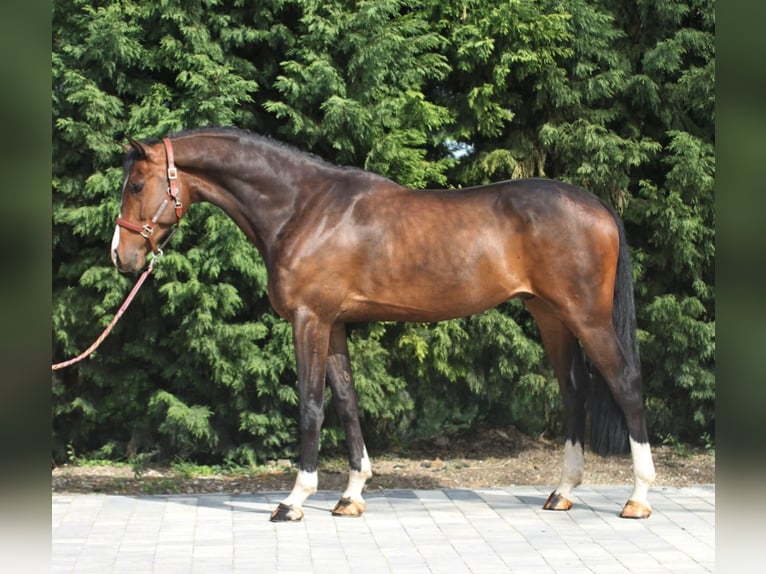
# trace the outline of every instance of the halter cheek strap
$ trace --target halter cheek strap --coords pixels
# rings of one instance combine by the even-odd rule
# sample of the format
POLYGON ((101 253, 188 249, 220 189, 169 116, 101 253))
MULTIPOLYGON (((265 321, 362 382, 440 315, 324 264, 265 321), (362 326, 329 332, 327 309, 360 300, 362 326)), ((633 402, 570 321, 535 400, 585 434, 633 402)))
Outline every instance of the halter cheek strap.
POLYGON ((178 173, 174 161, 174 157, 172 145, 170 139, 166 137, 162 140, 166 151, 167 162, 168 193, 170 197, 174 200, 175 204, 174 206, 177 220, 181 219, 183 206, 179 198, 178 177, 178 173))
POLYGON ((181 220, 183 205, 179 197, 178 174, 176 166, 175 168, 173 149, 170 139, 166 137, 163 142, 166 153, 167 161, 168 197, 165 197, 153 216, 149 224, 141 225, 131 222, 119 217, 116 220, 117 225, 138 233, 145 238, 146 238, 154 254, 157 255, 162 253, 162 248, 172 236, 172 232, 166 239, 161 246, 158 246, 153 235, 157 222, 168 205, 171 198, 174 202, 174 207, 177 220, 175 225, 181 220))

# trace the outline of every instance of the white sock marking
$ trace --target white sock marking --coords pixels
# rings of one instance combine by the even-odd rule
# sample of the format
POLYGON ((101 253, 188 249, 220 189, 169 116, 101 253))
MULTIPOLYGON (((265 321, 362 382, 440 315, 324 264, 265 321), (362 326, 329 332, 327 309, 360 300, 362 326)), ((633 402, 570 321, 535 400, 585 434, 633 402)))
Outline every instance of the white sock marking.
POLYGON ((343 498, 349 498, 352 500, 363 501, 362 491, 366 482, 372 475, 371 464, 365 446, 361 463, 361 471, 350 470, 348 483, 346 488, 342 495, 343 498))
POLYGON ((574 443, 568 438, 564 446, 564 458, 563 462, 562 475, 559 483, 554 492, 570 501, 571 491, 581 483, 584 475, 584 451, 583 446, 580 442, 574 443))
POLYGON ((651 508, 648 501, 648 491, 655 479, 655 471, 649 443, 640 443, 630 438, 630 442, 634 474, 634 488, 630 499, 651 508))
POLYGON ((293 488, 289 496, 281 502, 286 505, 301 507, 307 498, 317 491, 318 483, 318 474, 316 471, 312 472, 299 471, 293 488))

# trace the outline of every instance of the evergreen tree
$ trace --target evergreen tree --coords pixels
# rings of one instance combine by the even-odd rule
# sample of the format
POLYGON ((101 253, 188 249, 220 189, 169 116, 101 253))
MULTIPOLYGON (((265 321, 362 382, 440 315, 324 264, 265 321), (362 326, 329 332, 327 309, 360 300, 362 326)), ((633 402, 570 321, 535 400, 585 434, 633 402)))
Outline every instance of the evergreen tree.
MULTIPOLYGON (((93 359, 54 377, 54 433, 60 451, 66 443, 117 455, 159 448, 162 454, 236 456, 246 460, 289 453, 294 423, 286 410, 298 400, 286 374, 291 364, 282 348, 290 339, 271 314, 265 296, 266 273, 257 255, 233 223, 208 204, 192 210, 154 276, 153 287, 144 289, 129 313, 93 359), (259 413, 257 429, 250 419, 253 412, 259 413)), ((54 3, 54 277, 54 356, 75 354, 99 333, 132 281, 114 272, 106 250, 118 210, 122 147, 125 137, 161 136, 188 126, 256 124, 251 105, 260 80, 257 64, 238 54, 244 42, 261 38, 264 30, 244 24, 253 18, 239 7, 215 2, 165 2, 161 5, 126 1, 92 6, 90 2, 54 3)))
MULTIPOLYGON (((592 190, 624 215, 634 256, 641 347, 650 429, 656 439, 666 436, 695 440, 714 433, 714 8, 712 0, 651 0, 637 4, 600 0, 358 0, 266 0, 252 4, 238 0, 53 2, 53 333, 54 361, 79 353, 101 332, 134 281, 113 269, 107 253, 120 201, 122 146, 127 137, 160 137, 184 128, 229 124, 279 138, 334 162, 366 168, 413 188, 469 186, 512 177, 545 176, 573 182, 592 190)), ((192 207, 148 284, 93 358, 53 375, 53 424, 57 458, 67 449, 116 457, 146 452, 208 460, 247 462, 290 456, 298 438, 296 378, 290 327, 272 313, 266 294, 266 272, 255 249, 222 211, 205 204, 192 207)), ((482 421, 516 425, 529 432, 558 432, 561 422, 557 385, 545 359, 535 325, 520 303, 512 301, 482 315, 433 325, 380 323, 352 328, 350 344, 364 426, 371 446, 466 429, 482 421)), ((323 446, 337 445, 343 434, 329 409, 323 446)))
POLYGON ((714 259, 715 255, 714 160, 715 13, 713 0, 677 0, 670 2, 651 1, 632 6, 614 2, 613 10, 626 33, 620 48, 631 64, 631 74, 624 93, 626 129, 647 134, 661 144, 661 152, 634 174, 633 200, 626 209, 625 217, 631 223, 639 266, 639 321, 643 329, 644 379, 649 401, 650 424, 656 434, 694 440, 703 435, 714 436, 715 354, 714 259))

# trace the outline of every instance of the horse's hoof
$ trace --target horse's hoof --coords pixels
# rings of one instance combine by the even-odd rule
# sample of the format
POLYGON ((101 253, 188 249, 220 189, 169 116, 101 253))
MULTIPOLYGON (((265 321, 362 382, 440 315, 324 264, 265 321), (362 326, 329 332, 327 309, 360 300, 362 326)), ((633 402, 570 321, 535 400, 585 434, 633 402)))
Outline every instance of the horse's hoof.
POLYGON ((546 502, 543 506, 543 509, 548 510, 554 510, 567 511, 571 509, 572 505, 571 501, 558 494, 554 491, 548 498, 546 502))
POLYGON ((332 516, 353 516, 357 517, 362 515, 366 508, 366 503, 363 501, 357 501, 346 497, 340 499, 332 511, 332 516))
POLYGON ((304 514, 301 508, 294 506, 280 503, 276 509, 272 513, 270 519, 271 522, 292 522, 299 521, 303 518, 304 514))
POLYGON ((651 515, 652 511, 648 506, 630 499, 625 505, 619 516, 623 518, 642 519, 647 518, 651 515))

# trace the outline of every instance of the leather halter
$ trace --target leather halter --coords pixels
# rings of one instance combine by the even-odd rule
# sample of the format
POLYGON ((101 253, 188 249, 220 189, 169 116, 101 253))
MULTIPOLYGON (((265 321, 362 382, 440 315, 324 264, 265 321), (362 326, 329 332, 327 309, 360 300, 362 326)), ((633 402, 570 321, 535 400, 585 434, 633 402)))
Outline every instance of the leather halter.
POLYGON ((175 230, 165 239, 161 246, 158 246, 154 237, 155 226, 169 203, 171 198, 174 202, 175 213, 177 219, 176 226, 181 219, 183 205, 179 199, 178 173, 175 166, 172 145, 170 139, 166 137, 163 140, 167 158, 168 197, 164 198, 162 202, 149 223, 142 226, 131 222, 119 217, 116 220, 117 225, 138 233, 146 239, 155 255, 161 254, 164 246, 170 238, 175 230))

